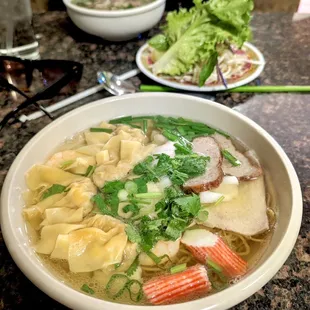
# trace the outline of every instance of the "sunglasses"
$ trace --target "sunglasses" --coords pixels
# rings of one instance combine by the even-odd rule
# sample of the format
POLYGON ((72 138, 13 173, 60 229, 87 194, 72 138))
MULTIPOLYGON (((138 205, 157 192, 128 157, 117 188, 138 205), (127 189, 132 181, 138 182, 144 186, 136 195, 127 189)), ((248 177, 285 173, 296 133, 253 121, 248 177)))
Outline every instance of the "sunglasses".
POLYGON ((16 120, 16 116, 21 110, 33 105, 41 110, 50 118, 53 119, 52 115, 41 105, 37 101, 50 99, 59 94, 68 94, 74 92, 77 84, 81 78, 83 69, 83 65, 74 61, 60 60, 35 60, 21 59, 16 57, 4 56, 0 56, 0 89, 11 92, 15 92, 25 98, 23 102, 10 112, 6 114, 0 123, 0 131, 11 120, 16 120))

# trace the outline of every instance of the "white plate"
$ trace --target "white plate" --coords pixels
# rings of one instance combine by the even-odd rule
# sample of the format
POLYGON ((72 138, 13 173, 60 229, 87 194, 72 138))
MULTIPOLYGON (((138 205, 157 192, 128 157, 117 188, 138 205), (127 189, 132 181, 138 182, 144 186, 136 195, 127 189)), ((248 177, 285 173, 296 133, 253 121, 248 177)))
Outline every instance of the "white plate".
POLYGON ((159 77, 155 75, 147 68, 145 66, 142 61, 142 54, 149 46, 146 42, 138 51, 136 55, 136 61, 137 65, 142 72, 148 77, 158 83, 174 88, 189 91, 205 92, 220 91, 237 87, 247 84, 255 79, 260 75, 263 70, 265 65, 265 61, 264 57, 260 51, 253 45, 247 42, 243 45, 249 49, 256 55, 257 59, 261 64, 256 66, 257 67, 253 73, 247 77, 234 83, 228 83, 226 89, 224 85, 207 86, 199 87, 200 86, 182 84, 177 82, 172 81, 159 77))

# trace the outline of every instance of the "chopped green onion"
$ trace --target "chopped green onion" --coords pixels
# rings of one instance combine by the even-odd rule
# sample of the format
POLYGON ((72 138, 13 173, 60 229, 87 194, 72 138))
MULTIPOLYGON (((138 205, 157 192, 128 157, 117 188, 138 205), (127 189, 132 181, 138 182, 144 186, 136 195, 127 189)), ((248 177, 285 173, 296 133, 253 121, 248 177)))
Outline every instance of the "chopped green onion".
POLYGON ((90 132, 101 132, 112 133, 113 131, 112 129, 106 128, 90 128, 90 132))
POLYGON ((128 289, 131 301, 138 302, 142 299, 143 295, 143 288, 142 283, 137 280, 134 279, 127 282, 126 287, 128 289), (138 290, 135 294, 132 289, 132 286, 136 284, 137 286, 138 284, 138 290), (136 296, 136 298, 133 297, 136 296))
MULTIPOLYGON (((106 292, 109 297, 113 299, 120 298, 118 297, 122 296, 125 291, 127 287, 127 282, 128 284, 129 279, 126 275, 122 274, 116 274, 112 275, 106 286, 106 292), (113 294, 112 294, 111 290, 114 283, 114 282, 118 280, 124 280, 124 284, 123 287, 120 288, 117 293, 113 294)), ((117 287, 120 287, 120 284, 118 284, 117 287)))
POLYGON ((87 284, 83 284, 81 288, 81 290, 89 294, 93 295, 95 292, 94 290, 90 288, 87 284))
POLYGON ((126 272, 126 274, 130 277, 135 273, 139 265, 139 257, 138 254, 132 263, 129 267, 126 272))
POLYGON ((127 117, 116 118, 118 119, 113 119, 108 122, 111 124, 117 124, 127 122, 132 120, 132 116, 125 116, 127 117))
POLYGON ((96 168, 96 166, 89 165, 86 171, 85 176, 90 178, 94 172, 96 168))
POLYGON ((173 274, 181 272, 185 270, 186 270, 187 266, 187 264, 185 263, 178 265, 170 268, 170 273, 173 274))
POLYGON ((209 211, 204 210, 200 210, 197 217, 200 222, 204 222, 207 221, 209 213, 207 212, 209 211))
POLYGON ((144 119, 142 123, 143 132, 146 133, 147 133, 147 131, 148 127, 147 129, 148 124, 147 120, 144 119))
POLYGON ((116 263, 114 264, 115 270, 119 268, 121 265, 121 263, 116 263))
POLYGON ((217 264, 211 260, 207 258, 207 261, 206 262, 209 267, 215 271, 220 273, 222 272, 222 268, 217 264))
POLYGON ((225 158, 234 166, 240 166, 241 162, 228 151, 226 150, 222 150, 222 154, 224 157, 225 158))
POLYGON ((138 191, 138 185, 133 181, 127 181, 125 184, 125 190, 130 194, 136 194, 138 191))
POLYGON ((76 160, 67 160, 69 161, 65 161, 60 165, 60 169, 65 169, 72 165, 75 161, 76 160))
POLYGON ((121 189, 118 193, 118 194, 117 196, 120 201, 126 201, 128 197, 128 193, 125 189, 121 189))
POLYGON ((222 196, 218 198, 218 200, 212 205, 215 206, 216 206, 220 203, 225 199, 225 197, 223 194, 222 196))
POLYGON ((149 251, 146 252, 146 253, 155 263, 157 266, 161 261, 162 259, 154 254, 153 252, 149 251))
POLYGON ((158 192, 150 192, 146 193, 139 193, 134 195, 134 197, 144 199, 153 199, 160 198, 162 197, 162 193, 158 192))
POLYGON ((168 140, 172 141, 176 141, 178 140, 178 136, 173 133, 170 131, 166 129, 162 131, 163 136, 165 136, 168 140))
POLYGON ((226 138, 230 138, 230 135, 223 131, 219 129, 215 129, 216 132, 226 137, 226 138))
POLYGON ((136 124, 126 123, 125 122, 122 124, 130 126, 134 128, 141 129, 141 126, 135 125, 136 124))

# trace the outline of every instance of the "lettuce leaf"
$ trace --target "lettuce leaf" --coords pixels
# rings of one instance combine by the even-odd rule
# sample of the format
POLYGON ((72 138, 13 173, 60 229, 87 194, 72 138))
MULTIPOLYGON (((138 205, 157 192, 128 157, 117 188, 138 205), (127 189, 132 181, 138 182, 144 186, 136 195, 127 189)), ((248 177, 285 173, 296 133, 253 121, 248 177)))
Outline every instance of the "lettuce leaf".
MULTIPOLYGON (((150 45, 157 49, 162 50, 167 49, 165 53, 156 61, 153 67, 154 74, 162 74, 174 76, 183 74, 191 70, 194 66, 198 65, 202 68, 217 51, 220 45, 234 43, 240 47, 250 36, 249 22, 251 17, 250 13, 253 8, 253 0, 212 0, 205 2, 202 0, 194 0, 194 6, 190 10, 182 9, 168 13, 167 18, 167 22, 163 29, 163 34, 155 39, 151 39, 150 45)), ((208 77, 205 73, 200 79, 200 83, 202 86, 208 77)), ((212 72, 216 63, 213 62, 212 67, 207 70, 212 72)))

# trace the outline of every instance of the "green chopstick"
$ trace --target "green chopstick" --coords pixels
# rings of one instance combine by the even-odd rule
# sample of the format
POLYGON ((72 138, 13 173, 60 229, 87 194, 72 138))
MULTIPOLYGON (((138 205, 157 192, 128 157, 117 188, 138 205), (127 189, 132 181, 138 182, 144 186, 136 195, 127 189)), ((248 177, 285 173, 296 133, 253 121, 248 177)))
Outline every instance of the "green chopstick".
MULTIPOLYGON (((225 90, 222 91, 225 92, 244 92, 261 93, 265 93, 288 92, 310 92, 310 85, 275 85, 262 85, 260 86, 243 86, 231 89, 225 90)), ((178 89, 171 88, 171 87, 156 85, 147 85, 141 84, 140 87, 140 91, 145 92, 161 92, 178 91, 178 89)))

